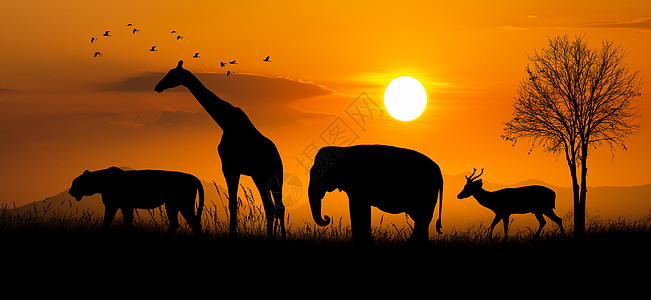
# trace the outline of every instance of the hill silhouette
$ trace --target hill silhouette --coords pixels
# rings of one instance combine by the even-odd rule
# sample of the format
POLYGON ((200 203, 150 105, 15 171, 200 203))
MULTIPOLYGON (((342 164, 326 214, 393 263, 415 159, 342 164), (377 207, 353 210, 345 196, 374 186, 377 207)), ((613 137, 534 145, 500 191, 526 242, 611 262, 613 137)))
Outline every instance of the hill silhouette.
MULTIPOLYGON (((589 187, 588 192, 590 197, 587 204, 588 216, 598 216, 602 218, 616 220, 622 218, 629 220, 639 219, 649 214, 651 210, 651 184, 636 186, 607 186, 589 187)), ((463 187, 465 180, 463 174, 455 175, 447 175, 443 174, 445 187, 443 220, 444 232, 453 228, 461 228, 479 223, 488 225, 493 216, 489 210, 481 206, 473 199, 457 200, 456 195, 463 187)), ((37 212, 39 216, 54 215, 80 215, 85 211, 101 218, 104 212, 104 207, 99 194, 84 198, 79 203, 67 193, 67 189, 48 198, 11 209, 15 213, 37 212)), ((535 184, 547 186, 554 190, 557 194, 556 207, 557 215, 565 218, 572 208, 572 192, 570 188, 551 185, 541 181, 530 179, 514 184, 501 184, 485 181, 484 188, 490 191, 508 187, 512 187, 535 184)), ((228 192, 225 187, 218 186, 221 197, 217 193, 217 189, 211 181, 202 180, 205 193, 206 205, 217 212, 219 217, 225 218, 225 207, 221 206, 229 204, 224 194, 228 192)), ((403 214, 395 215, 381 214, 373 210, 373 226, 379 223, 380 218, 384 218, 385 224, 392 222, 398 226, 406 225, 403 214)), ((296 226, 303 226, 303 219, 313 226, 306 204, 302 207, 291 211, 291 218, 296 226)), ((531 215, 523 215, 514 219, 514 228, 521 226, 532 226, 536 224, 535 218, 531 215)), ((347 212, 343 209, 339 215, 333 214, 338 219, 342 215, 344 224, 348 218, 347 212)), ((307 203, 306 193, 301 200, 307 203)), ((257 192, 253 197, 259 202, 257 192)), ((346 197, 342 192, 341 196, 346 197)))
MULTIPOLYGON (((95 217, 103 218, 104 212, 104 205, 100 194, 85 197, 80 201, 76 201, 68 192, 69 188, 55 195, 40 201, 37 201, 11 209, 11 211, 17 214, 33 214, 46 220, 53 217, 80 216, 83 214, 89 214, 95 217)), ((217 187, 211 182, 201 180, 205 194, 206 204, 211 206, 211 210, 216 206, 218 207, 217 212, 221 212, 225 215, 220 207, 223 204, 219 203, 218 188, 220 194, 226 193, 226 188, 218 185, 217 187)), ((140 213, 140 217, 136 216, 136 219, 141 218, 151 218, 150 214, 144 214, 140 213)), ((119 210, 116 217, 121 219, 121 213, 119 210)), ((133 170, 127 167, 121 167, 121 169, 128 170, 133 170)), ((155 216, 160 219, 160 214, 155 216)))

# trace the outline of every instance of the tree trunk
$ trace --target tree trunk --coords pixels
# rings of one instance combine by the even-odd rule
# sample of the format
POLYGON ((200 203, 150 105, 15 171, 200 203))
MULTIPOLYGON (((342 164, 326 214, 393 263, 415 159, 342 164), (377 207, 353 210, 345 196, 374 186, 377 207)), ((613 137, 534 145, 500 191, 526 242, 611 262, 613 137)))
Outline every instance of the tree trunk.
POLYGON ((575 162, 569 162, 568 165, 569 166, 572 180, 573 202, 574 212, 574 228, 575 238, 580 239, 584 235, 585 229, 585 218, 584 209, 581 208, 580 186, 578 180, 576 164, 575 162))
POLYGON ((580 240, 585 237, 585 202, 579 201, 575 201, 574 210, 574 233, 575 239, 580 240))
POLYGON ((582 147, 581 160, 581 180, 580 193, 579 197, 578 202, 575 201, 574 213, 575 215, 575 239, 582 239, 585 235, 586 204, 587 186, 587 181, 586 183, 587 175, 587 143, 583 143, 582 147))

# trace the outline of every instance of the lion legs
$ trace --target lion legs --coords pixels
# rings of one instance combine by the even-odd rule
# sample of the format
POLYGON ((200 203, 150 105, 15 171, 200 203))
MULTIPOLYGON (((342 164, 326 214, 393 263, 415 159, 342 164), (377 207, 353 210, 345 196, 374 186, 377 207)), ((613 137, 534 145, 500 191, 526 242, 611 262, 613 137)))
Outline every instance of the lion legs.
POLYGON ((185 207, 180 210, 181 215, 182 215, 195 234, 200 235, 201 235, 202 231, 202 227, 200 219, 200 217, 194 213, 194 208, 192 207, 185 207))
POLYGON ((179 227, 178 214, 178 209, 169 205, 166 205, 166 211, 168 218, 169 225, 168 229, 167 234, 174 234, 179 227))
POLYGON ((102 229, 107 230, 109 229, 113 219, 118 209, 119 208, 107 205, 106 204, 105 209, 104 219, 103 222, 102 229))

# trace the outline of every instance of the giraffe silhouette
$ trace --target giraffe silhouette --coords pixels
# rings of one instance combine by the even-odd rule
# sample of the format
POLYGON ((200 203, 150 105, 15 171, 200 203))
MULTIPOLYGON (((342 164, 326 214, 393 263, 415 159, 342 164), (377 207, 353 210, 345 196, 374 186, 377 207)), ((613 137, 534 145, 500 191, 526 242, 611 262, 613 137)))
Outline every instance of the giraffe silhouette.
POLYGON ((229 210, 230 214, 229 233, 231 237, 237 236, 237 212, 238 206, 237 193, 240 175, 246 175, 252 178, 261 196, 267 222, 267 235, 273 238, 280 224, 281 236, 285 238, 284 209, 282 198, 283 165, 278 151, 274 143, 257 130, 243 110, 234 106, 218 97, 203 85, 196 76, 182 67, 184 61, 180 60, 176 68, 171 69, 163 79, 155 86, 154 90, 159 93, 167 89, 181 85, 187 88, 223 131, 222 137, 218 147, 218 153, 222 162, 222 171, 226 180, 229 197, 229 210), (274 228, 274 218, 277 222, 274 228), (273 203, 271 198, 273 194, 273 203))

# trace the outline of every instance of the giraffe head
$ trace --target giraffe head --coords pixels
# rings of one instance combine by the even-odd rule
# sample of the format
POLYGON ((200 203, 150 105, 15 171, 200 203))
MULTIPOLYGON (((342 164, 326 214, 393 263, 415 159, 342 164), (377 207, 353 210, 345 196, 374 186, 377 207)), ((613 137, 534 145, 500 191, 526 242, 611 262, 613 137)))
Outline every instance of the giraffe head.
POLYGON ((167 89, 176 87, 183 84, 185 82, 186 74, 189 72, 182 67, 183 62, 184 61, 180 60, 176 68, 171 69, 161 81, 155 86, 154 90, 159 93, 160 93, 167 89))

